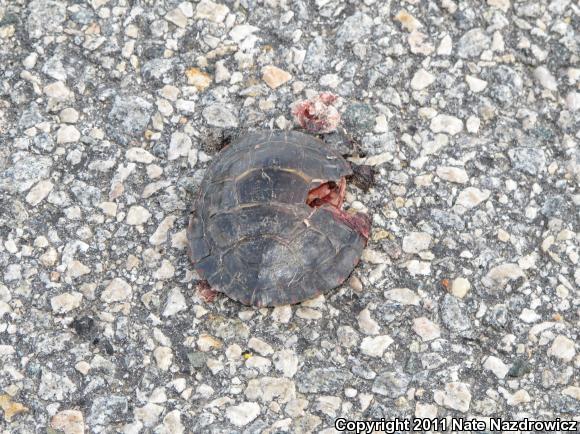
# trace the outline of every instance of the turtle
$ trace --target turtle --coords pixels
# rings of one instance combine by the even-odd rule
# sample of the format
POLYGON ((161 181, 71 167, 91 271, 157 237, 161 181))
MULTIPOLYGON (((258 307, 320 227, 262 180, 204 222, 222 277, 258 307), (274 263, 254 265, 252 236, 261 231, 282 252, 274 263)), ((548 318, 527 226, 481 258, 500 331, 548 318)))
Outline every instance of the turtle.
POLYGON ((360 212, 349 212, 342 209, 346 188, 346 179, 354 173, 349 163, 338 153, 317 137, 298 131, 262 130, 248 133, 233 140, 215 156, 205 173, 194 201, 187 230, 188 253, 196 271, 204 281, 205 287, 224 294, 245 305, 261 307, 295 304, 314 297, 343 283, 357 264, 368 240, 371 224, 368 216, 360 212))

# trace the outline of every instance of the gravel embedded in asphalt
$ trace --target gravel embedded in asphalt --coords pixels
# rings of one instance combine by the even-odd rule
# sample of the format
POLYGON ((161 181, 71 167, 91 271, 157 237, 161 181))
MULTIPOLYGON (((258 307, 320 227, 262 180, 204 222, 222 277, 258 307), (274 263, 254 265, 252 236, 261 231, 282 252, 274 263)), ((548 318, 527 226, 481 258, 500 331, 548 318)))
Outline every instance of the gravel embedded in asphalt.
POLYGON ((198 1, 58 0, 0 1, 0 422, 13 434, 39 430, 57 433, 334 432, 334 419, 360 420, 429 417, 571 420, 580 414, 580 287, 579 247, 580 115, 579 6, 571 0, 403 1, 282 0, 198 1), (296 306, 252 309, 221 296, 207 304, 195 290, 198 277, 187 257, 185 229, 194 195, 209 164, 224 141, 248 128, 297 129, 291 109, 296 102, 318 96, 322 91, 336 94, 342 130, 324 137, 330 145, 351 151, 352 160, 375 168, 375 184, 366 192, 349 184, 345 206, 371 214, 374 228, 362 261, 344 286, 296 306))

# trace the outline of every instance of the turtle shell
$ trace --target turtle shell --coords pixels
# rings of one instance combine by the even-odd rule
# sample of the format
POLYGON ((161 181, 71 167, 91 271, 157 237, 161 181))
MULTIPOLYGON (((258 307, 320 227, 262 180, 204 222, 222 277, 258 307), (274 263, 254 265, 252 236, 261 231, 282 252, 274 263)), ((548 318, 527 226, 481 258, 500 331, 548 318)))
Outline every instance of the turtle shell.
POLYGON ((190 256, 198 273, 208 281, 213 290, 221 292, 246 305, 271 306, 296 303, 313 297, 342 283, 349 275, 358 262, 366 241, 366 236, 337 217, 336 208, 327 204, 317 207, 308 206, 307 201, 309 192, 330 180, 338 181, 352 173, 349 163, 317 138, 298 132, 267 131, 248 134, 231 143, 218 154, 206 172, 195 201, 187 233, 190 256))

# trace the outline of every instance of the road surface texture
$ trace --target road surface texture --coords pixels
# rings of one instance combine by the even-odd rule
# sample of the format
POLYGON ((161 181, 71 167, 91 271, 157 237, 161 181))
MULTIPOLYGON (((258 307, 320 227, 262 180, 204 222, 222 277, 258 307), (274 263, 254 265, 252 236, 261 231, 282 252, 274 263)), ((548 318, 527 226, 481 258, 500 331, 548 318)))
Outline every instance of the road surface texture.
MULTIPOLYGON (((0 0, 0 426, 5 433, 281 433, 335 433, 334 419, 361 420, 424 417, 520 420, 571 420, 580 414, 579 178, 579 4, 569 0, 404 1, 276 0, 149 0, 0 0), (342 126, 357 147, 358 161, 374 166, 377 182, 367 193, 349 185, 346 206, 371 214, 374 228, 363 258, 346 285, 301 305, 259 309, 245 307, 222 296, 207 304, 196 291, 197 278, 185 252, 185 233, 190 207, 204 173, 224 138, 247 128, 296 129, 292 105, 325 91, 335 93, 342 126)), ((339 147, 346 145, 336 133, 326 138, 339 147)))

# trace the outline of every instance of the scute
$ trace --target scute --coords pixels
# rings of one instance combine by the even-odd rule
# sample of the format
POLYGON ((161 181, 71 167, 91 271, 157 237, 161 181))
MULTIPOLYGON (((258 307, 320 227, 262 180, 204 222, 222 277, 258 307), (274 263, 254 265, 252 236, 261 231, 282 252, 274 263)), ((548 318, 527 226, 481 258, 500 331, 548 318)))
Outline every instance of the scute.
POLYGON ((215 157, 203 179, 188 229, 189 251, 197 271, 215 289, 246 305, 267 306, 297 303, 337 286, 346 279, 358 261, 367 241, 360 234, 336 218, 330 210, 323 208, 311 208, 306 203, 309 189, 321 182, 337 180, 352 173, 350 166, 343 158, 315 137, 297 132, 275 131, 263 131, 245 135, 234 141, 215 157))
POLYGON ((191 217, 187 233, 189 254, 190 258, 193 262, 196 262, 210 254, 208 243, 204 238, 202 221, 194 214, 191 217))
POLYGON ((196 272, 200 273, 210 279, 217 273, 218 273, 220 269, 220 265, 219 260, 216 256, 207 256, 196 262, 196 272))
POLYGON ((333 213, 324 207, 317 208, 317 212, 312 215, 311 219, 314 226, 315 227, 323 230, 337 250, 343 245, 349 245, 354 243, 361 237, 358 233, 343 223, 337 220, 333 213))
POLYGON ((239 239, 250 238, 265 234, 275 235, 281 238, 286 239, 299 228, 297 224, 299 218, 306 218, 309 208, 305 209, 300 206, 293 205, 275 204, 259 204, 245 207, 241 207, 234 211, 240 229, 238 235, 239 239))
POLYGON ((324 273, 320 273, 321 278, 325 280, 330 287, 336 286, 344 281, 343 269, 353 269, 359 261, 360 255, 360 251, 356 245, 351 247, 352 246, 345 245, 339 252, 324 268, 324 273))
POLYGON ((336 250, 329 238, 325 233, 314 228, 308 228, 292 240, 291 246, 296 252, 300 252, 303 264, 309 268, 314 268, 319 264, 334 257, 336 254, 336 250))
POLYGON ((262 255, 272 248, 273 244, 277 242, 276 240, 266 235, 264 235, 244 240, 238 244, 238 253, 242 261, 250 268, 259 266, 262 262, 262 255))
POLYGON ((189 240, 189 244, 191 249, 191 257, 193 261, 197 261, 208 256, 210 254, 210 250, 207 241, 203 238, 193 238, 189 240))
POLYGON ((240 178, 236 180, 236 187, 237 195, 240 204, 278 202, 291 204, 300 203, 301 199, 307 195, 308 191, 309 183, 304 180, 300 173, 280 168, 263 168, 246 171, 240 178))
POLYGON ((208 242, 216 246, 217 248, 224 249, 230 246, 234 241, 238 239, 239 235, 238 223, 236 217, 236 213, 230 212, 224 213, 217 214, 208 219, 206 233, 206 237, 208 238, 208 242))
POLYGON ((272 170, 270 175, 272 180, 272 196, 271 200, 275 202, 279 202, 291 204, 299 203, 308 193, 308 189, 309 185, 302 176, 302 174, 286 170, 272 170))
POLYGON ((213 183, 206 188, 204 195, 204 200, 205 206, 203 210, 204 217, 210 217, 221 211, 230 209, 236 207, 239 203, 237 194, 235 181, 231 180, 224 180, 213 183))
POLYGON ((267 168, 281 168, 289 170, 303 171, 305 149, 298 145, 291 143, 274 142, 270 144, 265 144, 255 147, 253 151, 253 161, 254 167, 267 168))
POLYGON ((272 200, 273 194, 273 186, 272 177, 268 175, 269 171, 271 175, 274 170, 270 169, 251 170, 243 174, 242 178, 236 181, 236 190, 237 194, 240 199, 240 203, 244 204, 253 203, 266 203, 272 200))
POLYGON ((314 271, 311 273, 307 273, 301 278, 297 284, 297 286, 301 291, 303 295, 301 299, 306 299, 314 297, 320 293, 329 290, 333 288, 338 285, 329 285, 326 280, 322 279, 318 271, 314 271))

